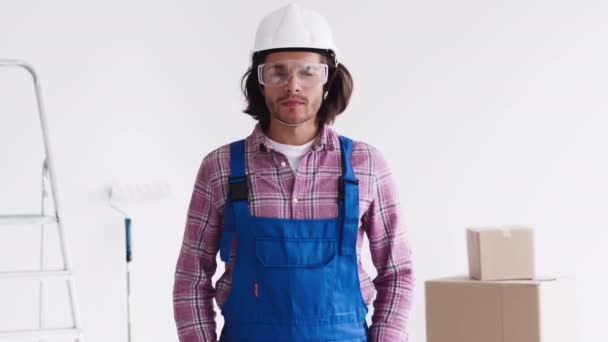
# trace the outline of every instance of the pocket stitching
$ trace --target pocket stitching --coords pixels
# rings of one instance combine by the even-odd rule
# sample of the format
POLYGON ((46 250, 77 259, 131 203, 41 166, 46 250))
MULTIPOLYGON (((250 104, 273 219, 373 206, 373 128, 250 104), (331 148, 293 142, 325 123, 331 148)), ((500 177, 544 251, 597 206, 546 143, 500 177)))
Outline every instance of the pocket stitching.
POLYGON ((256 257, 261 264, 265 267, 274 268, 316 268, 324 266, 328 264, 335 258, 336 252, 336 239, 330 238, 320 238, 316 239, 306 238, 299 239, 293 238, 260 237, 256 237, 256 257), (269 264, 266 259, 259 253, 261 249, 257 247, 261 241, 285 241, 304 242, 308 241, 313 242, 324 242, 329 245, 330 249, 325 258, 321 262, 314 264, 279 264, 281 265, 273 264, 269 264))

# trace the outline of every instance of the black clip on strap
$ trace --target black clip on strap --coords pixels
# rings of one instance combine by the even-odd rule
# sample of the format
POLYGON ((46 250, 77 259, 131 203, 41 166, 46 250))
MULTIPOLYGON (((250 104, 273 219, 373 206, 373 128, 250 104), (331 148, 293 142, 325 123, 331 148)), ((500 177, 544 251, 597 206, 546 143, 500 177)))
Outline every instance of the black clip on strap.
POLYGON ((229 196, 232 201, 248 200, 248 190, 247 179, 244 175, 240 177, 235 177, 230 179, 229 186, 229 196))
MULTIPOLYGON (((344 199, 345 191, 345 180, 342 178, 340 178, 339 181, 339 199, 344 199)), ((357 185, 359 184, 359 180, 357 179, 353 180, 346 180, 346 182, 357 185)))

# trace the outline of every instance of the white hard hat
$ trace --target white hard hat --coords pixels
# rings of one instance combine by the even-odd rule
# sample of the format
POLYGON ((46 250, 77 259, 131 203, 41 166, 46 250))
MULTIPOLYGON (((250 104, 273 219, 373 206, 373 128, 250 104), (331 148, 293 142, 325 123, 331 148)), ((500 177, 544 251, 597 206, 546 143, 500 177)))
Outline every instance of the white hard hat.
POLYGON ((331 29, 325 17, 316 12, 308 9, 302 8, 296 4, 289 4, 267 15, 260 23, 256 33, 253 53, 270 50, 281 49, 295 49, 300 48, 304 49, 325 50, 332 56, 337 64, 337 56, 338 52, 333 40, 331 29))

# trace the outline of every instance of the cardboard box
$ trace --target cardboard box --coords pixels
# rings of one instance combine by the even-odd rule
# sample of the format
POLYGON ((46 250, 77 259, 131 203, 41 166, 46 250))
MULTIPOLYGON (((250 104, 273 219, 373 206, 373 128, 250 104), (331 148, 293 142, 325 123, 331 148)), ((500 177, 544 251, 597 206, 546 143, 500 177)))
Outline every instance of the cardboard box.
POLYGON ((503 226, 494 228, 467 228, 467 235, 469 274, 471 278, 479 280, 497 280, 534 279, 534 238, 532 229, 519 226, 503 226))
POLYGON ((543 280, 477 281, 461 277, 432 280, 426 282, 426 314, 427 342, 576 342, 574 283, 572 279, 560 278, 543 280))

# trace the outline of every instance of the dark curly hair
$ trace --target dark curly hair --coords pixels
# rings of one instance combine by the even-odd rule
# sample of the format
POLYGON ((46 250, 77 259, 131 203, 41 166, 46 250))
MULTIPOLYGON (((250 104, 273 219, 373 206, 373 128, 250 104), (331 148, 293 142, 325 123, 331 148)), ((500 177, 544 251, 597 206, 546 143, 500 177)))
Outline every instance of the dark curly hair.
POLYGON ((308 51, 320 53, 328 64, 329 68, 328 82, 324 86, 323 93, 328 92, 317 114, 317 121, 320 128, 325 124, 332 124, 338 114, 342 113, 348 105, 353 89, 353 81, 351 75, 346 67, 340 63, 336 68, 336 63, 334 55, 325 50, 295 48, 291 49, 277 49, 258 52, 253 55, 251 65, 240 81, 243 93, 246 99, 247 106, 243 112, 250 115, 261 124, 261 128, 265 131, 269 128, 270 122, 270 113, 265 101, 262 91, 263 86, 258 83, 257 69, 260 64, 264 63, 266 56, 272 52, 285 51, 308 51))

